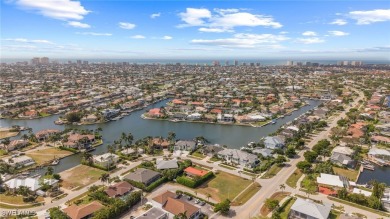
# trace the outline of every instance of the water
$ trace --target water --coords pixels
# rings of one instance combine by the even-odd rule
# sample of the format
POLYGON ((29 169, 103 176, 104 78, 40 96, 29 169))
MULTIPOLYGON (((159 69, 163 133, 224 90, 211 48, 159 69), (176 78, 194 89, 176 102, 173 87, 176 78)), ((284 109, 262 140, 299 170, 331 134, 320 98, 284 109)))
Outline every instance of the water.
MULTIPOLYGON (((137 111, 122 119, 117 121, 112 121, 107 123, 81 126, 63 126, 55 125, 54 122, 60 116, 58 115, 32 120, 14 120, 6 119, 0 120, 0 127, 8 127, 14 125, 26 126, 32 128, 34 132, 44 129, 58 129, 62 130, 68 127, 73 127, 81 129, 89 129, 93 130, 100 127, 104 130, 102 132, 104 144, 96 148, 93 154, 101 154, 107 152, 107 145, 112 143, 119 138, 122 132, 133 134, 135 140, 148 136, 160 136, 167 137, 168 132, 172 131, 176 133, 176 139, 193 139, 198 136, 203 136, 212 143, 217 143, 221 145, 226 145, 231 148, 239 148, 246 145, 250 142, 255 142, 268 135, 274 132, 284 124, 291 121, 306 112, 319 105, 321 101, 310 100, 310 105, 305 106, 294 112, 289 116, 277 120, 276 124, 256 128, 247 126, 227 125, 198 123, 176 122, 142 119, 141 116, 146 110, 137 111)), ((60 164, 54 167, 55 172, 60 172, 70 168, 79 164, 81 159, 81 154, 77 154, 68 157, 61 160, 60 164)), ((150 106, 146 109, 154 108, 158 108, 165 105, 169 100, 165 100, 150 106)))
POLYGON ((370 180, 375 179, 380 182, 383 182, 387 184, 388 185, 390 185, 390 167, 382 167, 375 165, 375 170, 373 171, 369 170, 365 170, 361 173, 357 182, 359 184, 365 184, 369 182, 370 180))

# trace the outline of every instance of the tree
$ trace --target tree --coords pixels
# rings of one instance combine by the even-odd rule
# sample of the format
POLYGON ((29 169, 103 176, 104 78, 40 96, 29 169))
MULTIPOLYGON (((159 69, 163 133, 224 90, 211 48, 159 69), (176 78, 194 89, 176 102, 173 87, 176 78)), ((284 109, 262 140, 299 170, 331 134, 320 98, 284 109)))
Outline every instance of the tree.
POLYGON ((209 198, 211 197, 211 194, 207 193, 206 196, 209 202, 209 198))
POLYGON ((99 177, 101 178, 99 178, 102 183, 110 182, 109 181, 109 174, 108 173, 104 173, 99 177))
POLYGON ((31 191, 29 187, 25 186, 19 186, 18 190, 17 188, 17 193, 20 195, 24 196, 28 196, 30 193, 31 195, 31 191))
POLYGON ((281 219, 280 213, 277 211, 276 211, 272 213, 272 215, 271 219, 281 219))
POLYGON ((311 163, 310 163, 307 161, 302 161, 298 162, 296 166, 297 166, 297 168, 304 172, 308 172, 311 168, 312 167, 311 163))
POLYGON ((286 160, 287 159, 283 156, 281 155, 277 155, 279 156, 275 159, 275 161, 278 165, 279 166, 283 166, 283 164, 286 160))
POLYGON ((280 184, 279 187, 282 191, 283 192, 285 191, 283 190, 287 187, 283 184, 280 184))
POLYGON ((47 166, 47 170, 45 174, 46 175, 53 175, 54 170, 53 167, 49 166, 48 168, 47 166))
POLYGON ((348 192, 346 188, 341 188, 343 189, 338 190, 337 195, 338 198, 343 199, 345 200, 346 198, 347 200, 348 192))
POLYGON ((93 157, 91 153, 87 152, 83 152, 82 154, 82 158, 85 160, 83 161, 86 161, 90 166, 93 162, 92 156, 93 157))
POLYGON ((347 120, 343 119, 341 119, 337 121, 337 125, 343 127, 347 125, 347 120))
POLYGON ((65 116, 66 120, 71 123, 76 122, 80 122, 81 118, 82 118, 82 114, 78 112, 69 112, 71 113, 67 113, 65 116))
POLYGON ((288 147, 285 153, 288 158, 292 158, 296 155, 296 151, 295 151, 294 147, 288 147))
POLYGON ((272 211, 273 210, 279 206, 279 201, 275 199, 267 198, 265 202, 265 206, 272 211))
POLYGON ((379 181, 373 180, 369 183, 373 186, 373 191, 371 196, 373 196, 379 199, 381 199, 383 196, 386 186, 386 184, 382 183, 377 182, 379 181))
POLYGON ((50 218, 61 219, 70 219, 70 217, 68 215, 61 211, 59 207, 54 207, 49 209, 50 218))
POLYGON ((229 199, 225 199, 225 200, 221 202, 216 204, 214 208, 214 212, 219 212, 223 215, 227 215, 229 213, 230 207, 230 203, 231 203, 229 199))
POLYGON ((186 214, 188 212, 184 211, 186 212, 179 213, 179 214, 174 216, 174 219, 188 219, 188 218, 186 214))
POLYGON ((318 154, 316 152, 312 151, 306 151, 304 154, 305 160, 311 163, 313 163, 317 158, 318 154))

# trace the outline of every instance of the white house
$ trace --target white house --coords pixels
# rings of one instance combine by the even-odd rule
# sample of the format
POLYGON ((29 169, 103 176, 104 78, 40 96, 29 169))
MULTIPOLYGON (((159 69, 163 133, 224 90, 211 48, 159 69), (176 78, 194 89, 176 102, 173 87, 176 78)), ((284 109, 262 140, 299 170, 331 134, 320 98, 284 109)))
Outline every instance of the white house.
POLYGON ((336 187, 343 188, 347 188, 347 190, 350 186, 349 182, 347 178, 342 176, 334 175, 329 174, 321 173, 319 177, 317 177, 317 183, 323 185, 336 187))
POLYGON ((19 188, 21 186, 25 186, 29 188, 30 190, 35 192, 36 191, 41 187, 38 178, 33 178, 27 177, 29 178, 20 179, 22 178, 14 178, 7 181, 5 183, 9 189, 15 190, 19 188))
POLYGON ((307 200, 299 198, 297 198, 297 199, 293 205, 292 205, 288 218, 305 219, 309 218, 312 219, 327 219, 329 216, 331 209, 331 204, 326 203, 320 204, 308 199, 307 200))
POLYGON ((220 158, 226 161, 226 162, 244 166, 247 167, 254 167, 259 161, 257 156, 253 154, 247 153, 247 152, 236 149, 225 149, 223 150, 218 152, 217 155, 220 158))
POLYGON ((283 138, 280 136, 268 136, 264 138, 264 144, 266 148, 274 150, 274 149, 281 148, 285 146, 285 142, 283 138))
POLYGON ((16 168, 20 168, 28 166, 35 164, 35 162, 32 158, 25 155, 17 157, 12 157, 4 158, 3 161, 8 164, 16 168))
POLYGON ((100 155, 94 155, 93 157, 93 161, 94 163, 103 167, 105 167, 110 166, 114 164, 119 160, 119 156, 115 154, 107 153, 100 155))

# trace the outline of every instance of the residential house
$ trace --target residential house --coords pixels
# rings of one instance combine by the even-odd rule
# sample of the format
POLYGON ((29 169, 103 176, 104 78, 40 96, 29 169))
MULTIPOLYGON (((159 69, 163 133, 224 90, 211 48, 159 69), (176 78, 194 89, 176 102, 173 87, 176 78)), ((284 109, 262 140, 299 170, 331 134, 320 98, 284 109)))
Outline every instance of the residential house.
POLYGON ((152 200, 155 206, 157 206, 166 211, 170 213, 170 219, 174 216, 179 214, 184 213, 188 219, 195 219, 199 218, 201 214, 201 209, 183 200, 175 198, 176 194, 172 192, 168 191, 165 192, 153 198, 152 200))
POLYGON ((115 116, 119 114, 120 112, 120 110, 118 109, 105 109, 101 111, 102 115, 106 118, 110 118, 115 116))
POLYGON ((334 175, 329 174, 321 173, 319 177, 317 177, 317 182, 319 186, 331 187, 336 189, 345 188, 349 189, 350 185, 349 181, 346 177, 342 176, 334 175))
POLYGON ((195 151, 197 146, 197 143, 194 141, 184 140, 180 140, 176 142, 174 146, 174 150, 177 151, 179 150, 184 151, 195 151))
POLYGON ((43 141, 47 140, 50 136, 61 132, 60 130, 54 129, 45 129, 47 130, 42 130, 36 133, 35 135, 38 140, 39 141, 43 141))
POLYGON ((356 164, 356 163, 352 158, 354 152, 351 148, 343 146, 337 146, 332 150, 332 154, 330 158, 330 161, 335 164, 342 166, 344 166, 350 168, 354 168, 356 164))
POLYGON ((64 213, 68 215, 71 219, 86 219, 91 217, 94 213, 98 211, 104 207, 102 204, 97 201, 94 201, 88 204, 80 205, 79 206, 75 205, 74 204, 64 209, 63 210, 64 213))
POLYGON ((109 167, 117 163, 119 159, 120 159, 118 155, 110 153, 104 153, 106 154, 98 155, 94 155, 93 158, 93 162, 98 165, 104 167, 109 167))
POLYGON ((224 150, 224 148, 217 144, 213 145, 207 144, 208 145, 204 145, 200 150, 201 153, 208 156, 212 157, 213 156, 219 152, 223 150, 224 150))
POLYGON ((35 192, 41 188, 41 186, 39 182, 39 178, 38 177, 34 178, 29 177, 25 178, 14 178, 9 180, 4 183, 9 189, 13 190, 17 190, 20 186, 24 186, 28 187, 31 191, 35 192))
POLYGON ((138 219, 168 219, 169 213, 163 210, 156 207, 152 207, 152 208, 148 210, 148 211, 137 217, 135 218, 138 219))
POLYGON ((272 157, 272 152, 274 152, 270 149, 266 148, 256 148, 253 150, 252 151, 253 154, 258 154, 256 155, 261 154, 264 158, 268 157, 272 157))
POLYGON ((113 185, 110 185, 107 189, 106 187, 105 192, 109 197, 114 198, 124 196, 130 193, 133 188, 133 186, 129 183, 125 181, 121 181, 123 182, 119 182, 113 185))
POLYGON ((375 143, 390 144, 390 137, 388 137, 377 135, 378 136, 373 136, 371 137, 371 141, 375 143))
POLYGON ((94 122, 98 121, 98 117, 96 115, 92 114, 85 116, 81 119, 81 122, 86 123, 96 123, 94 122))
POLYGON ((168 140, 160 138, 153 138, 152 143, 153 143, 153 147, 156 149, 168 149, 170 145, 170 142, 168 140))
POLYGON ((161 174, 155 171, 147 169, 142 168, 138 168, 136 171, 128 174, 123 177, 125 179, 127 179, 143 183, 144 184, 147 186, 149 185, 160 178, 161 176, 161 174))
POLYGON ((223 122, 230 123, 234 121, 234 116, 231 114, 218 114, 217 117, 217 121, 219 122, 223 122))
POLYGON ((20 168, 33 165, 35 162, 32 158, 25 155, 21 155, 23 156, 13 157, 3 158, 3 161, 8 164, 16 168, 20 168))
POLYGON ((95 142, 95 135, 90 134, 84 135, 77 133, 70 133, 67 139, 68 141, 64 143, 63 142, 64 146, 71 148, 77 148, 81 149, 91 147, 89 146, 95 142))
POLYGON ((178 164, 176 159, 168 160, 162 158, 158 158, 157 160, 156 158, 156 168, 159 170, 172 169, 176 169, 178 168, 178 164))
POLYGON ((235 165, 240 165, 251 168, 255 166, 259 163, 258 157, 256 155, 248 153, 247 152, 236 149, 225 149, 217 153, 217 156, 222 159, 228 163, 237 164, 235 165))
POLYGON ((376 163, 383 165, 390 165, 390 151, 385 149, 381 149, 374 147, 373 148, 372 147, 368 153, 368 158, 372 160, 376 163))
POLYGON ((280 136, 268 136, 264 138, 264 144, 266 148, 274 150, 275 149, 280 149, 284 147, 285 145, 285 141, 284 137, 280 136))
POLYGON ((9 141, 11 142, 7 145, 3 144, 0 145, 0 148, 9 152, 10 151, 11 151, 23 148, 27 146, 29 142, 28 140, 18 139, 19 140, 15 140, 9 141))
POLYGON ((312 200, 308 199, 297 198, 297 199, 291 207, 288 217, 290 219, 328 219, 331 209, 332 205, 327 203, 316 203, 312 200))
POLYGON ((185 169, 184 168, 184 172, 185 172, 187 176, 196 177, 202 177, 208 173, 209 171, 198 169, 195 168, 190 166, 185 169))

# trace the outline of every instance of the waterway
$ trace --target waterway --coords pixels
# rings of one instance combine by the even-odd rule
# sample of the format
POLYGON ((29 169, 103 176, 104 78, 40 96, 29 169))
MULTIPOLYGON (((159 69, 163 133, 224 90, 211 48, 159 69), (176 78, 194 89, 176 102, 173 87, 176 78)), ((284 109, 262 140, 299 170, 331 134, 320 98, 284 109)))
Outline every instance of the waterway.
POLYGON ((375 179, 379 182, 383 182, 387 184, 388 185, 390 185, 390 167, 382 167, 377 165, 373 165, 375 166, 375 170, 373 171, 369 170, 365 170, 361 173, 357 182, 359 184, 365 184, 369 182, 371 180, 375 179))
MULTIPOLYGON (((58 129, 62 130, 68 127, 73 127, 81 129, 96 129, 100 126, 103 130, 102 133, 104 144, 96 148, 91 154, 101 154, 107 152, 107 145, 112 143, 119 138, 122 132, 133 134, 135 140, 141 138, 148 136, 160 136, 167 137, 169 131, 176 132, 176 139, 193 139, 198 136, 203 136, 212 143, 217 143, 221 145, 226 145, 231 148, 239 148, 246 145, 250 142, 257 142, 262 138, 274 132, 283 125, 291 121, 310 110, 318 106, 322 101, 310 100, 310 104, 303 107, 289 115, 277 120, 276 124, 271 124, 261 127, 257 127, 229 125, 197 123, 179 122, 174 122, 159 120, 152 120, 142 119, 141 116, 147 109, 154 108, 158 108, 165 105, 169 100, 165 100, 149 106, 146 109, 134 112, 120 120, 101 124, 77 126, 62 126, 53 124, 60 115, 31 120, 16 120, 4 119, 0 120, 0 127, 8 127, 14 125, 29 127, 35 132, 45 129, 58 129)), ((81 159, 81 155, 77 154, 65 158, 61 160, 60 164, 54 167, 54 172, 60 172, 75 166, 79 164, 81 159)))

